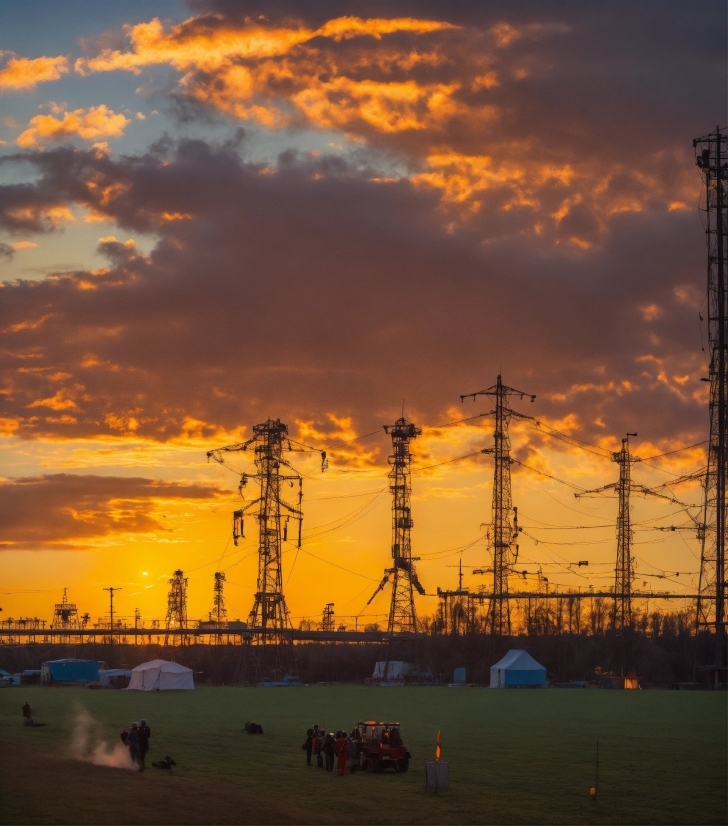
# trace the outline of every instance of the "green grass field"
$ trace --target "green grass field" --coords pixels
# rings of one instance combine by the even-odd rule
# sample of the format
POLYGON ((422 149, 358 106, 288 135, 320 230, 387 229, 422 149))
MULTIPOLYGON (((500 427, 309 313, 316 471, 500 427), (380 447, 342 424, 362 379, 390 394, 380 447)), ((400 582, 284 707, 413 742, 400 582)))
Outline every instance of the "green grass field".
POLYGON ((717 692, 561 690, 505 691, 436 688, 374 689, 352 685, 285 689, 201 688, 193 692, 145 693, 108 690, 23 688, 0 690, 0 822, 5 823, 245 823, 725 823, 727 811, 726 694, 717 692), (305 765, 304 730, 315 722, 328 728, 352 728, 359 718, 400 720, 404 739, 413 756, 410 773, 335 775, 305 765), (98 723, 98 735, 114 746, 128 723, 146 716, 152 728, 153 761, 169 753, 179 763, 173 774, 151 769, 143 774, 88 764, 70 757, 71 734, 77 709, 85 708, 98 723), (451 788, 436 795, 424 789, 424 761, 433 759, 436 730, 442 730, 443 759, 450 762, 451 788), (28 698, 42 727, 24 728, 19 707, 28 698), (599 796, 595 803, 588 795, 594 781, 596 740, 600 743, 599 796), (263 737, 248 736, 241 730, 248 719, 264 725, 263 737))

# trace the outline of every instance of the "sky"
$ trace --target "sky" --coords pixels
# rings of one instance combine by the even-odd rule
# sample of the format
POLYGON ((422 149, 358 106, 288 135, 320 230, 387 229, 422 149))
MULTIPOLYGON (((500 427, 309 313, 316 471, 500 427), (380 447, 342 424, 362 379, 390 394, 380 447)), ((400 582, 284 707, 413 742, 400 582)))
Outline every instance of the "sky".
MULTIPOLYGON (((382 622, 389 593, 366 605, 391 557, 386 425, 403 413, 424 430, 413 444, 413 547, 426 596, 417 599, 420 614, 434 614, 437 588, 456 588, 460 562, 467 588, 487 588, 488 538, 492 491, 492 421, 488 398, 459 399, 502 380, 519 391, 512 429, 514 500, 523 529, 511 590, 535 588, 539 570, 553 588, 609 589, 614 577, 616 500, 608 495, 576 499, 574 493, 610 484, 619 474, 611 455, 630 431, 636 483, 655 489, 703 467, 708 426, 705 345, 706 252, 692 139, 726 124, 726 10, 722 2, 369 2, 257 2, 210 0, 107 3, 37 1, 0 4, 0 604, 4 617, 50 616, 65 587, 81 611, 99 617, 107 608, 107 586, 119 587, 114 609, 122 616, 164 619, 168 578, 180 567, 189 578, 189 616, 201 619, 212 607, 213 572, 224 569, 229 617, 245 619, 252 606, 257 565, 254 529, 235 547, 229 535, 240 473, 253 469, 243 454, 224 467, 206 460, 206 451, 247 439, 257 422, 280 417, 294 439, 328 452, 330 467, 322 472, 315 452, 290 455, 304 479, 303 547, 287 544, 283 558, 285 592, 294 625, 334 602, 338 622, 382 622)), ((700 505, 700 488, 693 482, 658 488, 665 498, 634 496, 636 589, 695 593, 700 549, 693 532, 656 530, 692 524, 683 504, 700 505)))

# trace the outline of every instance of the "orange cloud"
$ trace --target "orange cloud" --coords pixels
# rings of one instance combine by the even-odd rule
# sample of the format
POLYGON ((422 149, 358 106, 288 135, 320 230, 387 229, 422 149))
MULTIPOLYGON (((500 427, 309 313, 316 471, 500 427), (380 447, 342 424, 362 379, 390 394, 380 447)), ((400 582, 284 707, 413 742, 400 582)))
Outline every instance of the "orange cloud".
POLYGON ((17 139, 17 144, 25 148, 34 147, 38 143, 60 140, 75 135, 87 140, 103 137, 117 137, 123 134, 125 128, 131 121, 122 114, 117 113, 103 104, 87 109, 79 109, 64 113, 61 120, 49 115, 37 115, 30 120, 28 127, 17 139))
POLYGON ((285 54, 298 45, 319 37, 331 38, 336 41, 361 36, 369 36, 379 39, 382 35, 405 31, 415 33, 425 33, 439 30, 457 28, 447 23, 409 18, 369 19, 348 16, 331 20, 318 29, 284 27, 268 28, 257 25, 248 25, 243 29, 232 29, 221 26, 198 26, 194 17, 166 31, 158 18, 127 28, 133 51, 105 50, 98 57, 76 60, 75 67, 79 73, 122 70, 140 73, 141 67, 167 62, 179 70, 197 69, 210 72, 235 59, 261 59, 285 54))
POLYGON ((51 57, 46 56, 33 59, 12 57, 0 71, 0 90, 11 90, 32 89, 37 83, 59 80, 61 75, 69 72, 67 58, 63 56, 51 57))

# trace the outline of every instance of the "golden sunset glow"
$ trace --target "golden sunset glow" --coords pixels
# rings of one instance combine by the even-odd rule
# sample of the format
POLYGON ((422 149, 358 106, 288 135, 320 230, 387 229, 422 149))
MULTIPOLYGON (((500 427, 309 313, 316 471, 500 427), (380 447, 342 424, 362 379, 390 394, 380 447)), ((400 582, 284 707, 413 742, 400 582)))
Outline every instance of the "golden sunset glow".
MULTIPOLYGON (((616 503, 573 495, 615 481, 622 435, 630 431, 640 485, 660 491, 706 464, 707 392, 701 340, 704 284, 703 234, 695 212, 701 184, 687 136, 704 128, 680 109, 678 126, 668 126, 663 112, 681 107, 669 90, 683 79, 677 54, 663 84, 663 45, 645 41, 627 67, 620 46, 587 11, 577 22, 555 11, 423 10, 320 15, 298 10, 254 15, 210 2, 168 18, 153 8, 91 27, 79 18, 73 48, 44 33, 34 54, 1 53, 1 93, 0 283, 0 448, 4 460, 0 486, 0 604, 5 616, 47 616, 64 586, 83 610, 102 615, 109 585, 119 585, 119 616, 163 619, 171 573, 181 568, 190 579, 190 617, 203 618, 211 608, 213 572, 226 571, 229 616, 245 620, 251 609, 257 574, 257 527, 252 517, 238 546, 231 539, 231 513, 240 507, 240 474, 253 472, 247 453, 223 466, 205 461, 208 451, 247 440, 257 422, 280 418, 305 448, 287 457, 303 478, 303 547, 287 542, 283 557, 285 591, 294 621, 317 620, 329 601, 343 624, 383 621, 386 596, 366 604, 391 557, 390 437, 382 429, 403 414, 424 430, 413 444, 413 547, 427 595, 417 598, 422 616, 435 614, 437 588, 455 588, 458 562, 471 589, 486 587, 490 553, 493 423, 488 399, 461 402, 460 395, 492 385, 497 375, 527 392, 511 422, 513 497, 524 530, 513 590, 524 590, 545 575, 557 588, 607 588, 614 579, 616 503), (620 92, 608 78, 612 65, 625 73, 620 92)), ((696 588, 699 548, 694 533, 657 529, 688 525, 702 498, 697 481, 688 479, 660 498, 634 500, 639 588, 690 593, 696 588)))

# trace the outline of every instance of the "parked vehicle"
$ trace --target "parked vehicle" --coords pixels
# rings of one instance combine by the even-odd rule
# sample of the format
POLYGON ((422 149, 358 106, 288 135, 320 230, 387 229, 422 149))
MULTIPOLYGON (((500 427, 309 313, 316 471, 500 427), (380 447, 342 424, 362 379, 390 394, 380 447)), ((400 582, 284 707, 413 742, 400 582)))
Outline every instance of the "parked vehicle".
POLYGON ((392 767, 399 772, 404 772, 408 771, 411 755, 403 743, 400 731, 400 724, 396 722, 383 722, 367 721, 358 723, 360 763, 361 768, 366 771, 378 772, 392 767))

